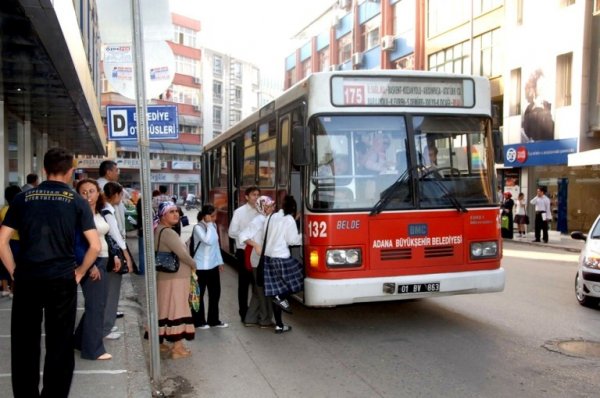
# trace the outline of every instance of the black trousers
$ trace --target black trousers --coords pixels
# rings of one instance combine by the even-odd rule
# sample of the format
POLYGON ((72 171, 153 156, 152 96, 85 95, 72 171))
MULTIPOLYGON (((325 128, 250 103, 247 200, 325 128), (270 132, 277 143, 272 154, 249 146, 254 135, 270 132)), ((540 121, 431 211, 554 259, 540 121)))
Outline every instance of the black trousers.
POLYGON ((241 249, 237 249, 236 254, 238 273, 238 294, 239 314, 243 323, 248 309, 248 304, 249 290, 250 286, 254 284, 252 272, 246 269, 245 262, 245 252, 241 249))
POLYGON ((195 327, 201 326, 205 324, 212 326, 218 325, 221 322, 219 318, 219 302, 221 293, 220 274, 220 270, 218 266, 209 270, 195 270, 198 277, 198 282, 200 289, 200 306, 197 312, 192 309, 192 316, 195 327), (208 316, 206 319, 205 315, 204 296, 206 291, 208 291, 208 316))
POLYGON ((542 213, 537 213, 536 211, 535 220, 535 240, 539 242, 543 231, 543 240, 546 244, 548 241, 548 222, 542 218, 542 213))
POLYGON ((74 357, 74 339, 73 335, 76 316, 77 284, 74 278, 46 280, 16 280, 14 284, 14 293, 11 322, 11 347, 12 385, 15 398, 47 397, 58 398, 68 396, 71 384, 75 362, 74 357), (44 319, 46 352, 44 366, 42 394, 39 391, 41 345, 40 344, 42 319, 44 319))

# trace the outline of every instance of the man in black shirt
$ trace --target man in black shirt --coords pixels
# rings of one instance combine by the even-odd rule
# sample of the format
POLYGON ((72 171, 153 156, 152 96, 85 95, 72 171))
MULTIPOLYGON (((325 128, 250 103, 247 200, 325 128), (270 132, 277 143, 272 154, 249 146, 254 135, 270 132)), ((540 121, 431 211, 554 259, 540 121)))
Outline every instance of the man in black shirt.
POLYGON ((68 397, 74 368, 73 336, 76 313, 77 285, 93 264, 101 248, 92 213, 89 204, 70 187, 73 170, 73 155, 62 148, 52 148, 44 155, 44 168, 48 178, 38 186, 16 196, 10 207, 0 231, 0 257, 14 280, 14 294, 11 323, 11 356, 13 393, 15 397, 68 397), (41 351, 40 347, 42 316, 45 316, 46 352, 43 375, 43 387, 41 396, 38 388, 40 373, 39 365, 41 351), (75 254, 75 235, 82 231, 89 245, 82 264, 76 269, 75 254), (16 229, 20 235, 20 252, 14 258, 9 245, 9 238, 16 229))

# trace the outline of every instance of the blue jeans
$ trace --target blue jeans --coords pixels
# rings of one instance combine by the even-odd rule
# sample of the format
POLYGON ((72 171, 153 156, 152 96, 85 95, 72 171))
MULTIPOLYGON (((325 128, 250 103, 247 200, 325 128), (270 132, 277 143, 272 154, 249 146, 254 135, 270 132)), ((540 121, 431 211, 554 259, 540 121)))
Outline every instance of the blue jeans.
POLYGON ((138 275, 144 275, 145 273, 145 262, 144 241, 144 237, 142 236, 138 236, 138 254, 139 260, 137 266, 138 264, 138 275))

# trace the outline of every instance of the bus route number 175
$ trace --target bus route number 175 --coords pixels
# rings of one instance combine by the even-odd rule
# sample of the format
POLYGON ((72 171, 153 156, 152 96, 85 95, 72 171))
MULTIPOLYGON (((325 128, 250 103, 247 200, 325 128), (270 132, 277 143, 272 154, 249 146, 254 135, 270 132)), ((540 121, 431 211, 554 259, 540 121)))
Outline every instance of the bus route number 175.
POLYGON ((327 234, 327 223, 324 221, 311 221, 308 223, 309 237, 327 238, 325 237, 329 236, 327 234))
POLYGON ((365 105, 365 99, 364 86, 350 86, 346 85, 348 86, 344 86, 344 104, 349 105, 365 105))

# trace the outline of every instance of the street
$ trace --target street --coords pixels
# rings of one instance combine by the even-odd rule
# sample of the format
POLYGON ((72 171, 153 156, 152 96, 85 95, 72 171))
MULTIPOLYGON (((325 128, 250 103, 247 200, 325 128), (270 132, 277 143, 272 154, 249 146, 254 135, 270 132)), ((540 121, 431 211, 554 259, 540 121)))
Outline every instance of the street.
MULTIPOLYGON (((600 342, 600 312, 577 305, 573 291, 577 254, 559 250, 507 243, 503 264, 507 272, 506 290, 502 293, 458 296, 399 302, 361 304, 325 309, 307 308, 296 302, 292 303, 294 315, 284 315, 284 321, 294 326, 291 333, 276 336, 272 330, 244 327, 237 315, 237 275, 230 266, 222 272, 221 320, 231 323, 228 329, 196 330, 196 340, 188 343, 194 353, 190 359, 162 361, 162 373, 173 389, 172 396, 189 397, 294 397, 307 396, 330 397, 403 397, 407 396, 458 397, 597 397, 600 382, 597 377, 599 356, 576 357, 557 352, 558 342, 570 340, 600 342)), ((143 295, 142 278, 134 280, 135 289, 143 295)))

